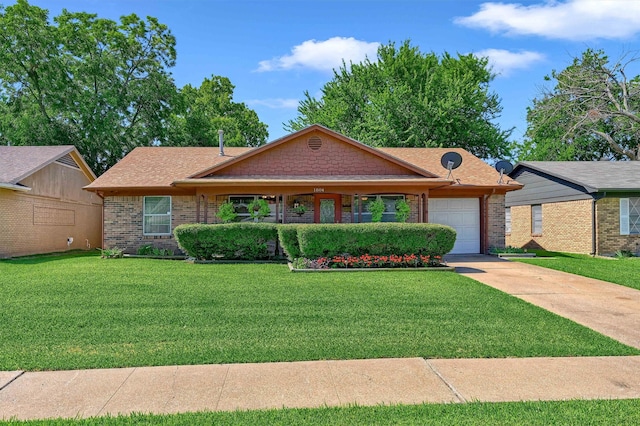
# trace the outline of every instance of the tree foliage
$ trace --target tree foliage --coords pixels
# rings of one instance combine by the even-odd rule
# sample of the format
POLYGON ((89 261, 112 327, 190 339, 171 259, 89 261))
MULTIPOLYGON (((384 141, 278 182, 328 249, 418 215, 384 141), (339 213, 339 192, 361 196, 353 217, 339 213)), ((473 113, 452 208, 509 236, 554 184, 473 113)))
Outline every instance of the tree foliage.
POLYGON ((232 102, 233 85, 224 77, 207 78, 199 89, 187 85, 179 92, 169 71, 176 61, 175 39, 168 28, 153 17, 142 19, 133 14, 121 17, 119 22, 98 18, 96 14, 63 12, 50 23, 47 10, 31 5, 25 0, 18 0, 15 5, 0 9, 0 143, 19 145, 75 145, 98 176, 137 146, 163 145, 213 145, 218 141, 217 129, 225 130, 228 144, 256 146, 265 142, 267 137, 266 126, 259 121, 255 112, 244 105, 232 102))
POLYGON ((259 120, 257 114, 243 103, 237 103, 233 101, 233 93, 234 87, 227 77, 213 76, 209 79, 205 79, 198 89, 188 84, 181 89, 179 95, 179 102, 176 106, 170 120, 168 141, 173 145, 187 146, 210 146, 218 144, 218 130, 224 130, 225 144, 229 146, 258 146, 266 143, 268 135, 267 126, 259 120))
POLYGON ((167 68, 174 65, 176 55, 174 38, 166 26, 149 16, 145 21, 134 15, 123 16, 118 23, 87 13, 71 13, 65 10, 49 24, 47 11, 28 4, 26 0, 19 0, 16 4, 5 9, 0 15, 0 87, 2 99, 1 136, 3 140, 20 145, 72 144, 76 146, 96 173, 100 174, 136 146, 149 145, 163 138, 163 123, 167 118, 176 89, 167 68))
POLYGON ((298 108, 298 117, 288 122, 285 128, 289 130, 298 130, 312 124, 320 124, 367 144, 374 146, 401 147, 462 147, 483 158, 506 156, 508 149, 507 139, 511 131, 502 131, 491 121, 499 116, 501 108, 497 95, 489 92, 489 84, 494 77, 488 68, 486 58, 478 58, 472 55, 460 55, 453 57, 446 53, 440 58, 433 53, 424 54, 406 40, 398 49, 393 43, 379 47, 376 61, 367 60, 358 64, 344 64, 334 72, 334 78, 323 86, 321 99, 317 99, 306 93, 298 108))
POLYGON ((639 58, 624 56, 615 63, 610 63, 604 52, 588 49, 578 58, 574 58, 572 64, 561 72, 553 71, 547 80, 555 79, 556 83, 554 89, 544 91, 539 99, 535 99, 527 114, 528 128, 520 156, 520 160, 582 160, 621 159, 640 160, 640 80, 638 76, 631 78, 627 77, 627 67, 639 58))

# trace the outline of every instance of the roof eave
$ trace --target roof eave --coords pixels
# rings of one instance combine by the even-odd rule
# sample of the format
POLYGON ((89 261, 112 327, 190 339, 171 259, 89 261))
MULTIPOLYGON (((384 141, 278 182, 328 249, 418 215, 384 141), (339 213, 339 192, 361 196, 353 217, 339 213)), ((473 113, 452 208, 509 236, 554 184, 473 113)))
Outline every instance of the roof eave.
POLYGON ((292 179, 210 179, 199 178, 201 179, 187 179, 174 181, 172 186, 179 187, 200 187, 239 186, 252 186, 257 187, 278 185, 280 186, 323 185, 327 186, 336 185, 348 185, 356 187, 371 186, 371 185, 388 186, 404 185, 429 186, 440 187, 444 185, 451 185, 453 182, 449 180, 430 178, 416 179, 376 179, 360 180, 338 179, 333 180, 329 179, 312 179, 308 180, 292 179))
POLYGON ((32 188, 25 186, 16 184, 8 183, 4 183, 0 182, 0 188, 12 190, 22 192, 28 192, 32 190, 32 188))

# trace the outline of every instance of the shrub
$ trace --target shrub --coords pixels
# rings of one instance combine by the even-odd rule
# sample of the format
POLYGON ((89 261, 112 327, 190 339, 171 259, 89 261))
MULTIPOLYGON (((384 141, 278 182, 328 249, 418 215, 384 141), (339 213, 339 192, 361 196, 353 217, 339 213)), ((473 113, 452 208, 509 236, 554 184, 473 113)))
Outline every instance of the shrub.
POLYGON ((180 225, 174 229, 174 234, 180 248, 190 256, 200 260, 212 260, 217 258, 232 259, 254 260, 267 259, 271 257, 267 245, 268 241, 275 241, 277 237, 276 224, 254 223, 242 223, 218 224, 194 224, 180 225))
POLYGON ((381 222, 383 214, 386 208, 384 201, 379 198, 368 204, 367 208, 371 215, 371 222, 381 222))
POLYGON ((397 222, 403 223, 407 221, 410 215, 411 210, 409 204, 404 200, 396 200, 395 207, 396 211, 395 216, 397 222))
POLYGON ((260 221, 265 217, 269 216, 271 212, 269 205, 264 199, 260 198, 253 201, 247 206, 250 217, 256 221, 260 221))
POLYGON ((300 247, 298 240, 298 227, 306 225, 300 225, 289 224, 285 225, 278 225, 278 234, 279 242, 289 260, 293 260, 301 257, 300 247))
POLYGON ((223 223, 227 223, 234 222, 237 217, 237 213, 235 212, 235 208, 233 204, 229 202, 224 202, 226 203, 221 204, 216 215, 223 223))
POLYGON ((360 224, 339 224, 304 226, 296 226, 300 255, 304 258, 314 258, 340 256, 346 254, 353 256, 370 255, 388 255, 395 254, 400 255, 410 253, 417 255, 432 256, 442 256, 451 251, 455 242, 456 234, 454 229, 445 225, 426 223, 364 223, 360 224))
POLYGON ((173 250, 167 248, 165 249, 155 247, 150 244, 146 244, 139 247, 137 251, 137 255, 156 256, 173 256, 174 254, 173 250))
POLYGON ((113 247, 113 248, 102 249, 101 252, 101 258, 111 259, 114 258, 122 258, 123 256, 124 251, 121 249, 117 247, 113 247))

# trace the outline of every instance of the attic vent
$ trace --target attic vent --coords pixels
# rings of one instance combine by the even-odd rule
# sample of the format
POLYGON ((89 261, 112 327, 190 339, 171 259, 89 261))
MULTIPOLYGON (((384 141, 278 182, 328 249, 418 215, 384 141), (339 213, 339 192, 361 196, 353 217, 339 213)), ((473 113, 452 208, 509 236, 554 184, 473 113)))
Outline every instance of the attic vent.
POLYGON ((308 146, 311 150, 315 151, 319 150, 322 146, 322 140, 320 137, 314 136, 308 139, 307 144, 308 146))
POLYGON ((80 169, 79 168, 79 167, 75 161, 71 156, 70 154, 67 154, 62 157, 56 160, 56 162, 72 167, 80 169))

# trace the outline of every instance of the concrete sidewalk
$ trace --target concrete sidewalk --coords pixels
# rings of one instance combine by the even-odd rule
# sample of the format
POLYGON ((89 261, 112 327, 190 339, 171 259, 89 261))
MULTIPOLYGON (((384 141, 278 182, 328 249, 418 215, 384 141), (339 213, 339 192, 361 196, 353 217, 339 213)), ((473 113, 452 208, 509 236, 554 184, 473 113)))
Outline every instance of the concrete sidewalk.
POLYGON ((569 319, 635 348, 640 349, 640 291, 628 287, 524 263, 500 259, 494 256, 474 255, 453 255, 447 257, 448 264, 455 267, 457 272, 569 319))
POLYGON ((537 358, 425 360, 420 358, 249 364, 149 367, 46 372, 0 372, 0 419, 30 419, 86 417, 146 412, 159 414, 209 410, 218 411, 296 407, 317 407, 355 404, 359 405, 437 403, 457 403, 471 401, 496 401, 640 398, 640 356, 628 357, 537 358))
MULTIPOLYGON (((483 401, 487 402, 533 400, 596 399, 640 398, 640 356, 623 357, 531 358, 425 360, 420 358, 276 363, 149 367, 43 372, 0 372, 0 419, 33 419, 127 414, 132 412, 173 413, 193 411, 337 406, 352 404, 367 405, 483 401)), ((448 261, 460 273, 575 321, 636 348, 640 348, 640 291, 612 284, 521 263, 501 260, 495 257, 479 256, 449 256, 448 261)))

